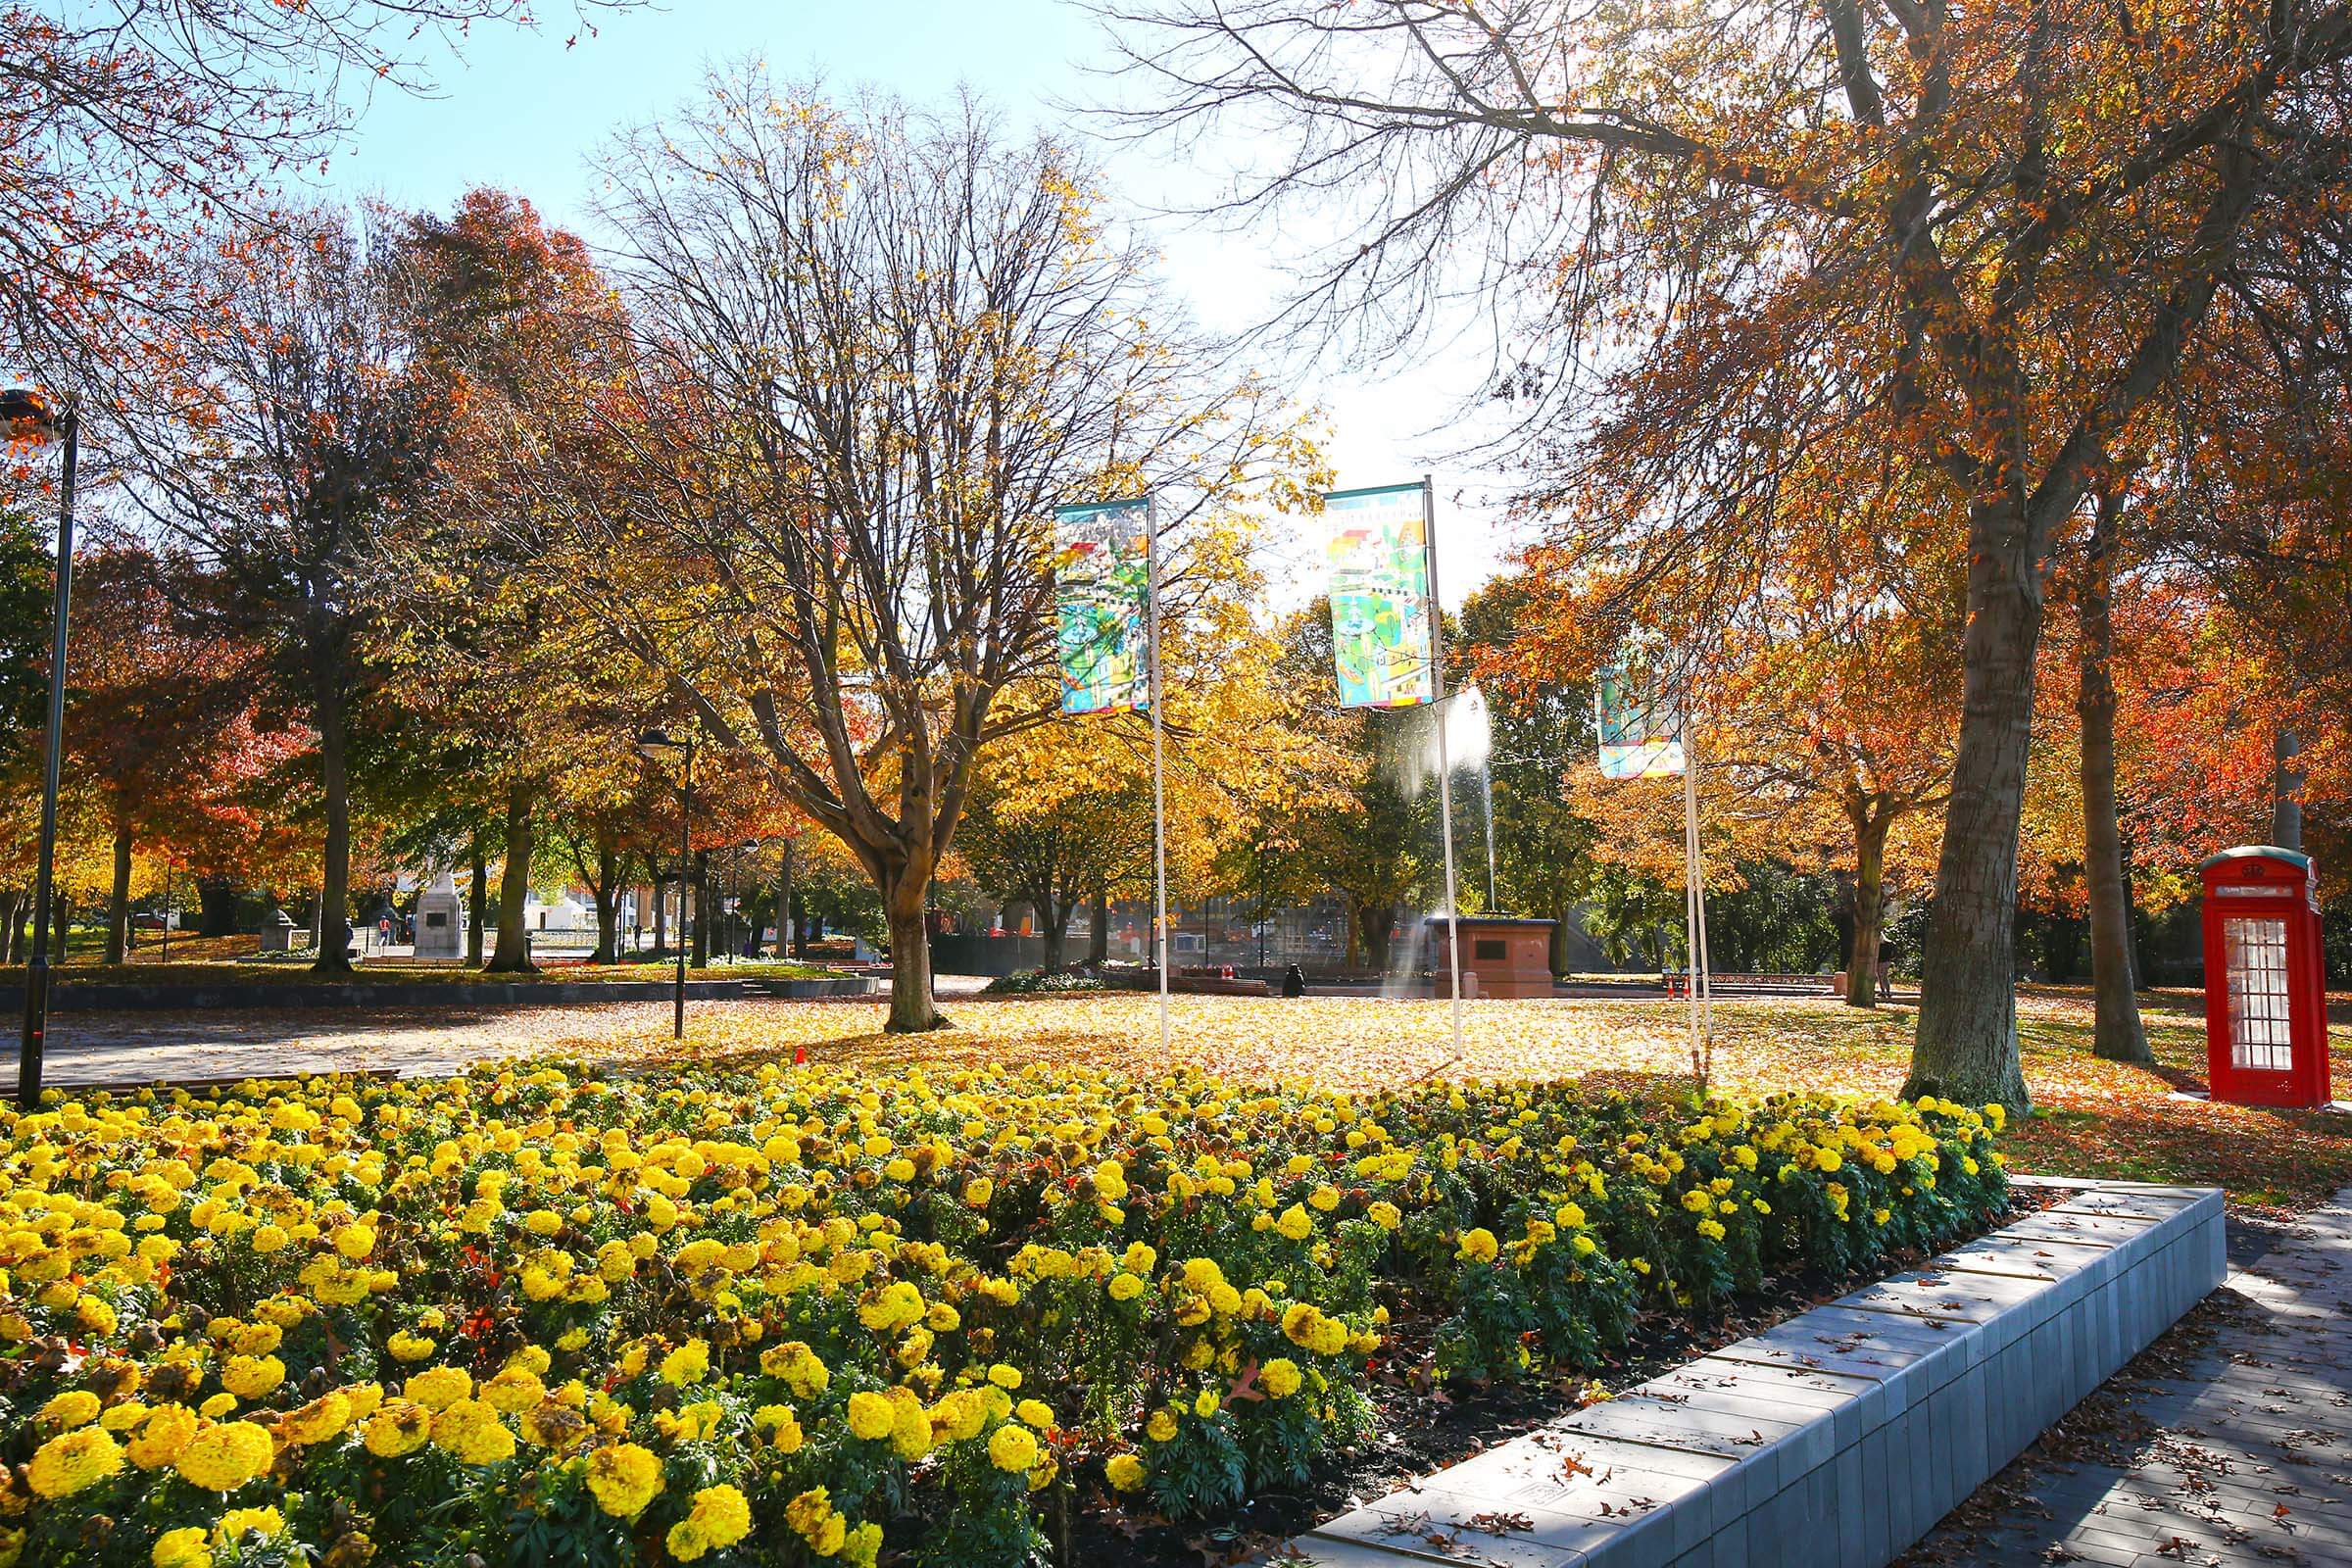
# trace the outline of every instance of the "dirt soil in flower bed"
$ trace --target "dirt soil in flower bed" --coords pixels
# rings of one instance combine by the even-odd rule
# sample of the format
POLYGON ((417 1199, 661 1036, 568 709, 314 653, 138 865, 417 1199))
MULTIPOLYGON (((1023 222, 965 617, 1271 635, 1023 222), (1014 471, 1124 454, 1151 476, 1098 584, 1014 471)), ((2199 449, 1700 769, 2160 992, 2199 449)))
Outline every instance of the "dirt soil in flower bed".
MULTIPOLYGON (((1299 1492, 1264 1492, 1247 1500, 1228 1522, 1165 1523, 1130 1503, 1128 1510, 1074 1511, 1067 1520, 1046 1520, 1048 1534, 1056 1537, 1062 1568, 1113 1564, 1121 1568, 1228 1568, 1343 1512, 1404 1489, 1417 1480, 1777 1324, 1871 1282, 1920 1265, 1930 1254, 1913 1251, 1886 1255, 1885 1266, 1834 1277, 1819 1272, 1769 1280, 1765 1290, 1715 1321, 1696 1323, 1650 1311, 1638 1318, 1631 1341, 1590 1380, 1438 1387, 1420 1369, 1428 1363, 1410 1323, 1399 1320, 1389 1330, 1399 1350, 1371 1386, 1381 1434, 1371 1446, 1318 1471, 1311 1486, 1299 1492)), ((2065 1189, 2015 1187, 2007 1213, 1958 1244, 2069 1199, 2065 1189)))

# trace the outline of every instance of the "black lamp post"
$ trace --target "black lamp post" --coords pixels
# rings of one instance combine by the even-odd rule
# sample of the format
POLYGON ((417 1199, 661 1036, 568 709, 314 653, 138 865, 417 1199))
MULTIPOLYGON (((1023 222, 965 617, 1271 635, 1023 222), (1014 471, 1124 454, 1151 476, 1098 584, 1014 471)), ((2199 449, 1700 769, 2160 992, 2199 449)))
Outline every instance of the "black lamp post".
POLYGON ((20 1045, 18 1101, 21 1110, 34 1110, 40 1098, 49 984, 48 947, 53 886, 73 557, 74 505, 77 451, 77 417, 72 403, 57 413, 39 393, 26 389, 0 390, 0 424, 11 441, 62 442, 61 502, 55 573, 53 641, 46 718, 42 808, 40 820, 33 921, 34 940, 27 957, 24 1009, 20 1045))
MULTIPOLYGON (((683 751, 681 782, 681 827, 679 872, 680 905, 673 1010, 673 1038, 681 1042, 684 1037, 686 992, 689 956, 686 936, 686 904, 692 861, 691 832, 694 740, 691 730, 681 739, 674 739, 662 729, 648 729, 637 738, 637 749, 650 760, 661 761, 665 751, 683 751)), ((698 911, 698 916, 707 920, 709 911, 698 911)))

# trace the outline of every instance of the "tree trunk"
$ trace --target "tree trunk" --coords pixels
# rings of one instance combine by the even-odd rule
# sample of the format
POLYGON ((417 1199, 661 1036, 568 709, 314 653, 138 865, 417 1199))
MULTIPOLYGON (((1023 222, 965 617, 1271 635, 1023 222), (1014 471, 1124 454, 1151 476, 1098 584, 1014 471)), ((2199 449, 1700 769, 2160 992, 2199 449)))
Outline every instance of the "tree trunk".
MULTIPOLYGON (((697 851, 694 858, 692 940, 692 967, 699 969, 708 967, 710 956, 710 912, 713 905, 710 897, 710 882, 709 851, 697 851)), ((682 905, 681 921, 685 918, 682 905)))
POLYGON ((2042 612, 2039 550, 2021 496, 1972 503, 1970 520, 1969 614, 1964 643, 1963 710, 1928 939, 1917 1038, 1903 1098, 1935 1094, 1972 1104, 1997 1102, 2019 1112, 2031 1106, 2020 1060, 2015 1012, 2014 939, 2020 815, 2032 733, 2034 659, 2042 612))
POLYGON ((350 973, 348 926, 350 833, 347 768, 347 720, 341 658, 330 652, 313 654, 318 666, 316 700, 325 821, 325 838, 318 909, 319 938, 312 969, 323 973, 350 973))
POLYGON ((794 866, 796 844, 788 838, 783 847, 776 887, 776 931, 775 957, 779 960, 788 959, 792 955, 791 924, 791 908, 794 890, 794 866))
POLYGON ((71 901, 61 888, 52 894, 51 960, 54 965, 63 965, 68 959, 68 941, 71 919, 71 901))
POLYGON ((1853 891, 1852 935, 1847 967, 1846 1004, 1854 1007, 1876 1006, 1876 975, 1884 928, 1884 854, 1892 817, 1873 805, 1856 827, 1856 858, 1853 891))
POLYGON ((890 1012, 884 1028, 891 1033, 917 1033, 949 1027, 949 1020, 938 1010, 932 993, 932 973, 926 913, 932 864, 910 856, 886 882, 884 900, 891 949, 892 974, 890 1012))
POLYGON ((656 871, 653 877, 654 931, 655 943, 653 957, 658 961, 665 957, 667 947, 667 902, 662 876, 656 871))
POLYGON ((1567 975, 1570 964, 1569 938, 1570 918, 1572 906, 1562 903, 1553 909, 1553 924, 1548 937, 1547 966, 1555 979, 1567 975))
POLYGON ((2299 738, 2291 731, 2281 729, 2274 739, 2273 820, 2270 843, 2278 848, 2301 851, 2303 839, 2302 809, 2299 797, 2306 777, 2294 761, 2300 751, 2299 738))
POLYGON ((209 938, 226 937, 235 933, 237 895, 234 883, 225 877, 200 877, 196 883, 200 910, 198 935, 209 938))
POLYGON ((619 897, 619 858, 613 849, 600 848, 598 855, 598 878, 592 891, 598 923, 598 946, 590 960, 594 964, 610 965, 618 962, 617 930, 619 897))
POLYGON ((466 965, 478 968, 483 964, 484 951, 483 931, 487 912, 487 867, 485 854, 477 835, 471 846, 469 906, 466 942, 466 965))
POLYGON ((2110 592, 2120 526, 2118 498, 2104 493, 2098 499, 2078 595, 2080 759, 2094 1006, 2094 1055, 2115 1060, 2152 1064, 2154 1057, 2147 1042, 2134 992, 2132 924, 2117 809, 2114 733, 2117 698, 2112 676, 2113 632, 2110 592))
POLYGON ((21 891, 11 888, 0 892, 0 964, 12 964, 21 962, 21 913, 24 900, 21 891))
POLYGON ((1089 965, 1098 969, 1107 962, 1109 910, 1106 887, 1097 887, 1092 896, 1087 961, 1089 965))
POLYGON ((127 825, 118 823, 113 840, 113 859, 104 963, 116 966, 126 961, 129 949, 129 897, 132 866, 132 835, 127 825))
POLYGON ((1067 927, 1073 911, 1066 902, 1051 899, 1038 907, 1043 945, 1043 969, 1050 973, 1061 971, 1063 965, 1067 927))
POLYGON ((501 906, 496 948, 486 968, 491 972, 533 973, 537 967, 530 961, 527 917, 532 849, 531 793, 528 785, 516 783, 510 786, 506 814, 505 845, 501 878, 501 906))

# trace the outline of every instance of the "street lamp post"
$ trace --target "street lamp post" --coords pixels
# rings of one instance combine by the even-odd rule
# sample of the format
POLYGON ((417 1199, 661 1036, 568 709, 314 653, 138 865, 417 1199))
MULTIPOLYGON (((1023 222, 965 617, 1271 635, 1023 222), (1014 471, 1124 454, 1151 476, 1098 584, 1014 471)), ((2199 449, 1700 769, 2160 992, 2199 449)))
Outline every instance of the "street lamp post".
POLYGON ((61 501, 54 586, 54 620, 45 737, 42 809, 39 829, 33 920, 34 940, 27 958, 24 1019, 20 1043, 18 1103, 24 1112, 36 1108, 40 1097, 49 983, 48 946, 53 887, 73 557, 74 506, 77 452, 77 416, 72 403, 56 414, 39 394, 25 389, 0 390, 0 423, 13 440, 62 441, 61 501))
MULTIPOLYGON (((638 751, 653 760, 662 760, 662 753, 674 750, 683 752, 681 782, 681 827, 678 883, 680 891, 673 1012, 673 1038, 682 1042, 684 1037, 686 993, 689 956, 686 936, 686 900, 691 871, 691 831, 694 745, 694 737, 690 730, 683 739, 674 739, 660 729, 648 729, 637 738, 638 751)), ((701 918, 708 919, 708 911, 697 911, 701 918)))

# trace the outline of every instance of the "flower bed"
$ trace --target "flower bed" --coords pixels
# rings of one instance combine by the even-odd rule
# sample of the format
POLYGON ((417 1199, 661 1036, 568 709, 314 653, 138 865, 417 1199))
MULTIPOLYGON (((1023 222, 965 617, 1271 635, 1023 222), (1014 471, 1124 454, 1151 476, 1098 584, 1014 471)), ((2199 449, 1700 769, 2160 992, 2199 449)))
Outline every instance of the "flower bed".
POLYGON ((1037 1558, 1072 1495, 1117 1494, 1171 1516, 1213 1516, 1251 1490, 1297 1484, 1322 1456, 1368 1437, 1367 1383, 1394 1338, 1445 1378, 1501 1380, 1593 1366, 1642 1311, 1705 1313, 1781 1266, 1850 1267, 1890 1249, 1934 1246, 1997 1211, 2006 1193, 1990 1123, 1965 1107, 1789 1096, 1673 1114, 1554 1085, 1447 1086, 1357 1097, 1175 1075, 1150 1081, 1044 1070, 880 1078, 827 1071, 665 1069, 633 1079, 537 1065, 443 1082, 258 1084, 237 1095, 73 1102, 15 1122, 0 1147, 0 1457, 26 1466, 0 1498, 0 1564, 326 1564, 541 1561, 872 1564, 886 1543, 921 1562, 981 1567, 1037 1558))

